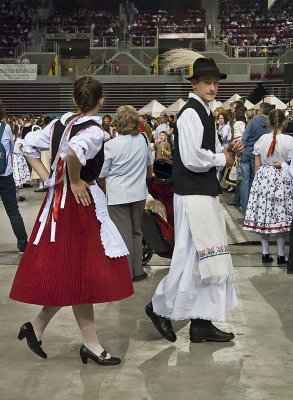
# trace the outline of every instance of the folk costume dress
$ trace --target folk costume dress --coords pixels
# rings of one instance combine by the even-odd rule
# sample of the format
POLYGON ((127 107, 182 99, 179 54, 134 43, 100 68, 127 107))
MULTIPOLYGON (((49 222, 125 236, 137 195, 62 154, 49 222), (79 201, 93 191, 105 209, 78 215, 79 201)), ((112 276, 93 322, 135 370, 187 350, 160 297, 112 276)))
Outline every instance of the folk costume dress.
POLYGON ((160 282, 152 299, 155 314, 175 320, 194 319, 199 318, 209 320, 224 321, 226 312, 232 310, 238 303, 233 283, 234 277, 233 265, 229 251, 224 217, 219 200, 220 187, 217 178, 217 167, 222 168, 227 164, 224 154, 216 154, 224 150, 216 137, 214 120, 211 111, 206 103, 199 97, 194 94, 190 93, 188 102, 180 111, 177 121, 177 126, 174 131, 174 160, 173 169, 175 245, 169 274, 160 282))
POLYGON ((19 148, 20 143, 21 139, 17 138, 14 145, 13 160, 13 177, 17 188, 22 188, 24 184, 26 184, 30 183, 31 179, 31 173, 30 173, 28 165, 24 157, 19 148))
POLYGON ((42 131, 28 133, 23 143, 24 154, 31 157, 40 158, 37 149, 46 150, 50 149, 52 177, 45 183, 49 188, 34 226, 29 243, 19 265, 10 294, 11 299, 27 303, 49 306, 64 306, 90 303, 88 304, 116 301, 128 297, 133 294, 132 280, 126 255, 128 251, 116 227, 109 218, 105 195, 95 183, 95 179, 98 178, 104 159, 103 147, 104 133, 100 127, 100 118, 83 116, 75 118, 67 124, 65 123, 72 114, 67 112, 60 120, 54 120, 42 131), (81 176, 89 185, 92 202, 88 207, 77 203, 70 188, 66 167, 66 159, 69 148, 73 149, 82 165, 81 176))
POLYGON ((280 233, 290 231, 292 221, 293 203, 293 190, 292 179, 285 168, 277 169, 272 166, 273 162, 279 160, 287 163, 293 156, 293 139, 291 136, 278 133, 276 137, 276 144, 274 152, 270 157, 266 157, 273 138, 273 133, 263 134, 255 144, 253 154, 261 156, 261 165, 254 178, 251 189, 243 226, 245 230, 253 231, 257 233, 268 234, 280 233))

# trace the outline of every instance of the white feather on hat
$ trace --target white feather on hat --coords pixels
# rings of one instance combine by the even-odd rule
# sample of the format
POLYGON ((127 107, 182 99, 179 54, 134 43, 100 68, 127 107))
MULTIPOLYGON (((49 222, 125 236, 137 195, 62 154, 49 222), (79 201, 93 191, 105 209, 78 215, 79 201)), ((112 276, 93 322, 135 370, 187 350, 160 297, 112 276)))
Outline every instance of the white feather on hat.
POLYGON ((166 63, 164 67, 165 70, 187 67, 191 65, 199 58, 206 58, 196 51, 182 48, 179 49, 173 49, 164 53, 162 56, 166 63))

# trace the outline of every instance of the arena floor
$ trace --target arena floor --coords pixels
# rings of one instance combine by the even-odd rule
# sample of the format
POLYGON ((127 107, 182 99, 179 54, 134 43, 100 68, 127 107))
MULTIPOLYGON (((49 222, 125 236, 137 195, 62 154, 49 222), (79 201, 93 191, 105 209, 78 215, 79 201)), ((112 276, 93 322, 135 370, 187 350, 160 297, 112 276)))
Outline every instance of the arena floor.
MULTIPOLYGON (((0 353, 0 400, 9 400, 170 400, 291 400, 293 391, 292 375, 293 355, 292 345, 293 331, 292 301, 293 297, 293 275, 287 275, 285 268, 261 266, 261 246, 254 242, 254 237, 241 235, 241 214, 234 208, 224 204, 230 241, 234 264, 237 272, 236 288, 241 305, 227 317, 227 322, 218 326, 236 334, 235 341, 224 344, 211 343, 189 344, 187 321, 174 323, 178 339, 174 345, 161 339, 144 313, 144 306, 150 299, 159 281, 168 271, 170 261, 154 256, 147 268, 149 275, 147 280, 135 283, 135 295, 124 301, 95 306, 97 331, 103 344, 114 355, 119 356, 124 360, 120 366, 107 368, 100 367, 93 363, 83 365, 79 357, 81 338, 70 307, 63 308, 46 330, 43 347, 48 354, 48 360, 40 359, 29 351, 24 341, 20 343, 16 338, 21 324, 31 319, 40 307, 11 301, 8 297, 10 288, 19 259, 13 234, 2 204, 0 204, 0 293, 1 311, 0 316, 1 330, 0 353)), ((22 192, 28 199, 19 206, 29 233, 30 232, 43 195, 26 189, 22 192)), ((272 252, 276 260, 276 247, 272 246, 272 252)))

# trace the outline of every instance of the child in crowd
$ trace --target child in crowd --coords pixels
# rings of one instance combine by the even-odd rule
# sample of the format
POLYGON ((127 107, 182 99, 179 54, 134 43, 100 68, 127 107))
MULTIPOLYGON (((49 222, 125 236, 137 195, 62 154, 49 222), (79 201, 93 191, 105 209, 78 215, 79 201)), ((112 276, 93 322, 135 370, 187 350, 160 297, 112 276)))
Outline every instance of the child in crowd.
POLYGON ((161 131, 159 136, 160 138, 160 140, 154 145, 155 153, 155 159, 169 159, 171 154, 171 147, 167 140, 167 134, 165 131, 161 131))
POLYGON ((273 261, 269 249, 269 240, 270 234, 276 234, 278 250, 277 265, 286 264, 285 251, 285 239, 284 234, 289 231, 292 223, 293 198, 292 182, 286 170, 280 167, 282 163, 291 159, 293 152, 293 137, 281 133, 285 120, 285 113, 277 108, 269 113, 269 123, 272 131, 261 136, 254 146, 255 162, 255 168, 256 172, 250 194, 244 222, 244 229, 256 232, 261 234, 262 250, 262 263, 269 263, 273 261))

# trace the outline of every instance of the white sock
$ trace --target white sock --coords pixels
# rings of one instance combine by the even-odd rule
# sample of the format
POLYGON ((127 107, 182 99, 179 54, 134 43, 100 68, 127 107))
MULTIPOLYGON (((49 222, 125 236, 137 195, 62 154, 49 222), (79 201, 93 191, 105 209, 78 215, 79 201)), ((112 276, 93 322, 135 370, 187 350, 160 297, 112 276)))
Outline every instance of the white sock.
MULTIPOLYGON (((100 343, 95 329, 94 320, 94 312, 92 304, 83 304, 77 305, 72 306, 73 312, 81 332, 82 337, 84 345, 92 352, 96 355, 99 356, 104 350, 100 343)), ((111 356, 107 355, 107 358, 111 356)))
POLYGON ((281 236, 277 238, 278 255, 281 256, 285 256, 285 237, 283 236, 281 236))
POLYGON ((44 331, 48 324, 54 316, 62 307, 58 307, 44 306, 36 318, 36 319, 31 322, 33 326, 38 341, 42 340, 42 336, 44 331))
POLYGON ((268 254, 270 253, 269 248, 269 235, 267 234, 261 234, 262 251, 263 255, 268 254))

